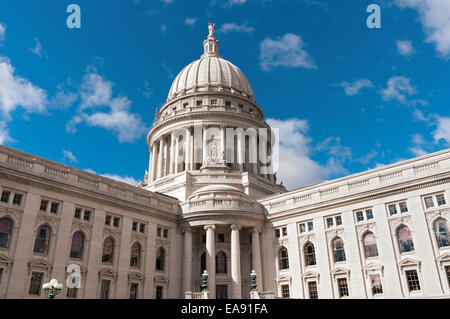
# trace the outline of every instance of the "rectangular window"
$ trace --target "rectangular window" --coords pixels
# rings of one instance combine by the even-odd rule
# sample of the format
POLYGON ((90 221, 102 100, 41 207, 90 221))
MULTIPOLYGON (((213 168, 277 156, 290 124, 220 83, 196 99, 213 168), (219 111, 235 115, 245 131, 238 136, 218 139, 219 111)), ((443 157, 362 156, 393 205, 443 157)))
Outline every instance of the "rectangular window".
POLYGON ((405 273, 407 280, 409 291, 420 291, 421 289, 419 280, 418 275, 416 270, 408 270, 410 271, 405 271, 405 273))
POLYGON ((1 196, 0 201, 5 203, 9 203, 10 194, 12 194, 8 191, 2 191, 2 192, 1 196))
POLYGON ((282 285, 281 287, 282 297, 285 298, 290 298, 290 296, 289 285, 282 285))
POLYGON ((275 237, 278 238, 280 237, 280 229, 275 229, 275 237))
POLYGON ((374 295, 383 294, 381 279, 380 275, 371 275, 370 277, 372 293, 374 295))
POLYGON ((202 106, 202 102, 203 101, 200 100, 196 101, 196 106, 202 106))
POLYGON ((138 222, 137 224, 137 222, 133 222, 132 227, 132 231, 137 231, 138 222))
POLYGON ((1 287, 2 278, 3 272, 3 268, 0 268, 0 289, 1 287))
POLYGON ((446 266, 445 269, 445 273, 448 281, 449 287, 450 289, 450 266, 446 266))
POLYGON ((211 105, 217 105, 217 99, 212 99, 211 101, 211 105))
POLYGON ((139 230, 141 233, 145 233, 145 224, 140 224, 139 230))
POLYGON ((51 213, 56 214, 57 214, 59 205, 59 203, 56 203, 52 202, 51 204, 50 211, 51 213))
POLYGON ((77 297, 77 288, 75 287, 71 288, 68 288, 67 291, 67 298, 71 298, 76 299, 77 297))
POLYGON ((120 219, 119 217, 114 217, 113 220, 113 226, 115 227, 119 227, 119 223, 120 219))
POLYGON ((100 295, 100 299, 109 299, 110 283, 112 282, 109 280, 104 280, 104 278, 101 282, 101 288, 100 295))
POLYGON ((287 236, 287 229, 288 228, 284 227, 282 229, 282 234, 283 236, 287 236))
POLYGON ((138 297, 138 292, 139 284, 137 283, 131 283, 130 286, 130 292, 129 299, 137 299, 138 297))
POLYGON ((156 299, 163 299, 163 293, 164 287, 162 286, 157 286, 156 289, 156 299))
POLYGON ((333 226, 333 218, 327 218, 327 228, 329 228, 333 226))
POLYGON ((231 102, 230 101, 226 101, 225 104, 226 107, 230 107, 231 106, 231 102))
POLYGON ((367 220, 373 219, 373 213, 372 209, 368 209, 367 211, 366 209, 366 216, 367 220))
POLYGON ((81 214, 82 210, 81 208, 76 208, 75 211, 74 218, 80 219, 81 218, 81 214))
POLYGON ((189 105, 189 103, 184 103, 183 106, 183 108, 187 108, 189 105))
POLYGON ((14 194, 13 200, 12 204, 17 205, 19 205, 20 206, 22 201, 23 195, 24 194, 14 194))
POLYGON ((345 278, 340 278, 342 279, 338 279, 338 282, 339 296, 342 297, 340 298, 349 296, 349 292, 348 290, 347 279, 345 278))
POLYGON ((88 221, 90 220, 91 212, 92 211, 86 210, 84 213, 84 220, 88 221))
POLYGON ((438 194, 440 195, 436 195, 436 199, 438 204, 438 206, 445 205, 446 203, 445 198, 443 194, 438 194))
POLYGON ((105 225, 110 225, 111 223, 111 216, 107 215, 105 217, 105 225))
POLYGON ((44 273, 36 272, 32 272, 31 277, 29 289, 29 294, 32 295, 40 295, 40 294, 42 287, 42 282, 44 273))
POLYGON ((363 213, 362 211, 358 211, 357 213, 356 211, 356 217, 358 222, 363 221, 364 219, 363 213))
POLYGON ((47 211, 48 203, 48 201, 46 200, 41 200, 40 209, 42 211, 47 211))
POLYGON ((308 231, 313 231, 313 222, 312 221, 307 223, 308 227, 308 231))
POLYGON ((429 208, 434 206, 433 200, 431 196, 427 197, 424 198, 426 208, 429 208))
POLYGON ((407 207, 406 202, 403 202, 399 203, 401 213, 403 213, 408 212, 408 208, 407 207))
POLYGON ((392 204, 388 206, 389 212, 391 216, 397 214, 397 209, 395 204, 392 204))
POLYGON ((163 232, 163 236, 164 238, 168 238, 168 229, 164 229, 163 232))
POLYGON ((162 230, 159 226, 157 229, 157 236, 160 237, 161 237, 162 233, 162 230))
POLYGON ((339 226, 337 225, 342 225, 342 221, 341 216, 337 216, 335 217, 336 221, 336 225, 339 226))
POLYGON ((218 234, 218 242, 221 243, 225 242, 225 235, 223 233, 219 233, 221 234, 218 234))
POLYGON ((306 232, 306 225, 303 223, 299 225, 299 228, 301 233, 306 232))
POLYGON ((308 282, 308 285, 309 299, 318 299, 318 295, 317 282, 315 281, 312 281, 308 282))

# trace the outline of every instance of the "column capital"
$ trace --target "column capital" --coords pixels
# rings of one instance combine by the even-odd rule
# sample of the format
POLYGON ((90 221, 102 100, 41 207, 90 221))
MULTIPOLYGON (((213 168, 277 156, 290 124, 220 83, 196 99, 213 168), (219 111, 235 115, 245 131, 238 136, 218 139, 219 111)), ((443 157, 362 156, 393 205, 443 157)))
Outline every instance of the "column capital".
POLYGON ((210 224, 212 225, 205 225, 204 228, 206 230, 210 229, 214 230, 216 228, 214 224, 210 224))
POLYGON ((184 225, 186 226, 182 226, 180 229, 181 233, 184 235, 186 233, 191 233, 193 232, 192 228, 188 225, 184 225))
POLYGON ((240 225, 234 225, 234 224, 229 227, 233 230, 239 230, 243 227, 240 225))
POLYGON ((263 227, 257 226, 255 226, 252 230, 252 232, 257 232, 255 233, 261 234, 263 231, 263 227))

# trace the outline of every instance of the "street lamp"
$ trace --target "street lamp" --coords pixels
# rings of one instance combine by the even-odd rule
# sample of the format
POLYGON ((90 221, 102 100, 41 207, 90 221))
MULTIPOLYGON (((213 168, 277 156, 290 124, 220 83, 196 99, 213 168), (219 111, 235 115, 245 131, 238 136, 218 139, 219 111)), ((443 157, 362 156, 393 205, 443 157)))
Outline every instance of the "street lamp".
POLYGON ((49 299, 53 299, 58 295, 59 295, 62 289, 63 289, 63 285, 59 283, 58 282, 56 279, 53 279, 49 282, 44 284, 43 287, 43 288, 49 299))
POLYGON ((208 274, 207 270, 204 270, 203 274, 202 275, 202 283, 201 288, 202 286, 202 292, 208 292, 208 274))

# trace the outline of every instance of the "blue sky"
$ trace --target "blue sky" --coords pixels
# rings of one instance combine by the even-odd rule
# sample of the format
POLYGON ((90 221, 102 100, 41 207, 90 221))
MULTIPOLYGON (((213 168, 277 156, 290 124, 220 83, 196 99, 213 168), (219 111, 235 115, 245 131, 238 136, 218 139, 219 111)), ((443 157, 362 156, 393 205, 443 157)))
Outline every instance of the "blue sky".
POLYGON ((173 78, 187 64, 200 57, 209 19, 216 23, 216 37, 220 42, 220 54, 244 72, 252 85, 257 101, 264 111, 268 122, 281 130, 281 170, 278 176, 290 189, 322 180, 338 177, 447 148, 450 142, 450 0, 348 0, 344 1, 326 0, 211 0, 207 1, 157 0, 85 0, 57 1, 3 0, 0 4, 0 143, 36 155, 132 183, 143 178, 149 155, 145 137, 154 119, 155 109, 164 103, 173 78), (68 29, 66 8, 71 2, 81 6, 82 29, 68 29), (368 29, 366 7, 373 2, 381 6, 381 29, 368 29))

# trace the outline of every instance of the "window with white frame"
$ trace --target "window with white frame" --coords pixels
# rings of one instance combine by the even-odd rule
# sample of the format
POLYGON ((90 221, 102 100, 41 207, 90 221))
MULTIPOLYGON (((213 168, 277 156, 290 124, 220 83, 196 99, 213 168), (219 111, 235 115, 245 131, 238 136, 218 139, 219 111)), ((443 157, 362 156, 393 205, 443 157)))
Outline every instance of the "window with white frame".
POLYGON ((90 221, 92 217, 92 209, 87 209, 79 207, 76 207, 75 210, 74 214, 74 218, 86 221, 90 221))
POLYGON ((160 227, 162 226, 158 227, 157 228, 157 237, 160 237, 168 239, 169 237, 169 229, 164 227, 160 227))
POLYGON ((304 222, 299 224, 299 229, 300 233, 310 232, 313 231, 313 222, 311 221, 307 221, 309 222, 304 222))
POLYGON ((335 237, 333 240, 332 244, 333 248, 334 262, 341 262, 346 261, 346 257, 345 253, 344 244, 343 240, 339 237, 335 237))
POLYGON ((418 270, 406 270, 405 273, 406 278, 408 286, 409 291, 411 292, 416 291, 420 291, 421 289, 419 278, 417 271, 418 270))
POLYGON ((103 279, 101 281, 100 298, 101 299, 109 299, 110 292, 111 280, 103 279))
POLYGON ((447 247, 450 246, 450 235, 449 233, 448 224, 446 220, 442 218, 440 218, 434 222, 434 230, 437 243, 439 248, 447 247))
POLYGON ((328 217, 327 216, 325 220, 326 222, 326 227, 329 228, 333 227, 334 226, 338 226, 342 225, 342 219, 341 215, 335 215, 337 216, 328 217))
POLYGON ((355 213, 355 219, 357 223, 362 222, 368 220, 366 221, 373 219, 373 213, 372 209, 366 209, 364 210, 357 210, 355 213))
POLYGON ((349 291, 348 287, 347 278, 338 278, 337 281, 338 285, 338 289, 339 297, 341 298, 350 296, 349 295, 349 291))
POLYGON ((0 218, 0 248, 9 248, 10 245, 13 228, 13 221, 8 217, 2 217, 4 218, 0 218))
POLYGON ((32 272, 30 280, 29 291, 28 290, 29 295, 35 295, 39 296, 41 292, 43 283, 44 273, 40 272, 32 272))
POLYGON ((448 283, 450 289, 450 266, 445 266, 444 271, 445 269, 445 273, 448 283))
POLYGON ((390 217, 391 216, 398 214, 399 212, 403 214, 408 212, 408 207, 406 201, 402 201, 395 203, 391 203, 387 205, 387 209, 390 217))
POLYGON ((372 295, 374 295, 374 296, 383 294, 383 291, 381 277, 379 274, 374 274, 376 275, 370 275, 370 279, 372 295))
POLYGON ((318 299, 318 292, 317 281, 310 281, 306 284, 308 285, 308 291, 309 299, 318 299))
POLYGON ((316 265, 316 261, 315 250, 314 246, 311 242, 307 242, 304 247, 305 265, 308 266, 312 266, 316 265))
POLYGON ((275 237, 278 238, 287 236, 287 227, 285 226, 277 228, 275 230, 275 237))
POLYGON ((289 285, 281 285, 281 293, 283 298, 290 298, 290 294, 289 285))
POLYGON ((3 189, 0 196, 0 202, 17 206, 22 206, 24 194, 20 192, 16 191, 3 189))
POLYGON ((378 256, 378 252, 377 248, 376 239, 375 235, 370 231, 367 231, 363 236, 363 244, 365 256, 367 258, 376 257, 378 256))
POLYGON ((436 194, 436 199, 438 206, 441 206, 446 204, 446 202, 444 194, 438 194, 437 196, 436 194))
POLYGON ((131 282, 130 285, 130 290, 129 299, 137 299, 138 297, 139 284, 135 282, 131 282))
POLYGON ((156 286, 156 293, 155 298, 158 299, 163 299, 164 287, 165 286, 156 286))
POLYGON ((441 206, 446 205, 446 201, 445 196, 443 193, 439 193, 437 194, 433 194, 427 195, 423 197, 423 201, 425 208, 426 209, 430 209, 437 206, 437 207, 441 206))
POLYGON ((424 200, 425 206, 427 209, 433 207, 434 207, 433 198, 432 196, 426 196, 428 197, 424 197, 424 200))
POLYGON ((404 225, 402 225, 398 228, 396 233, 399 247, 400 253, 404 253, 414 251, 414 244, 412 238, 411 232, 408 226, 404 225))
POLYGON ((280 270, 284 270, 289 269, 289 262, 288 251, 286 247, 281 247, 279 251, 279 268, 280 270))

